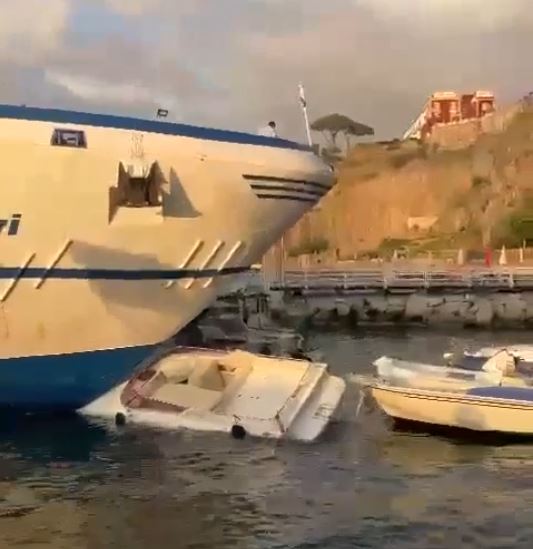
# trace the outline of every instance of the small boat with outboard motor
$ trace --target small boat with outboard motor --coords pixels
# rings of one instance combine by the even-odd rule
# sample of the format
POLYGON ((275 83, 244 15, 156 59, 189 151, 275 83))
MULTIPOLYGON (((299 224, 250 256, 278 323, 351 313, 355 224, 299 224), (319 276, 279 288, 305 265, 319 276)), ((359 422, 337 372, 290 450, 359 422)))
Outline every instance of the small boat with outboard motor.
POLYGON ((511 344, 499 346, 490 346, 482 347, 476 350, 465 350, 459 355, 449 352, 444 354, 444 358, 448 363, 460 368, 476 370, 480 369, 487 360, 501 351, 505 350, 514 357, 517 368, 524 374, 533 375, 533 345, 525 344, 511 344))
POLYGON ((433 426, 518 435, 533 435, 533 380, 517 372, 514 358, 507 350, 502 350, 485 361, 479 371, 398 360, 383 356, 374 363, 376 374, 369 376, 351 376, 351 380, 363 387, 363 394, 370 394, 381 410, 392 419, 433 426))

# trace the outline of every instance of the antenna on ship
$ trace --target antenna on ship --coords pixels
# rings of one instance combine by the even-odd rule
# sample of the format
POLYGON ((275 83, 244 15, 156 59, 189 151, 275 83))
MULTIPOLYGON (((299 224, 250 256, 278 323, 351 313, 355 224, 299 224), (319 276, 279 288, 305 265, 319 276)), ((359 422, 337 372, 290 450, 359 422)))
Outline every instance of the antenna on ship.
POLYGON ((305 98, 305 92, 302 82, 299 85, 299 97, 303 112, 306 130, 307 137, 309 146, 311 147, 313 146, 309 121, 307 110, 307 102, 305 98))

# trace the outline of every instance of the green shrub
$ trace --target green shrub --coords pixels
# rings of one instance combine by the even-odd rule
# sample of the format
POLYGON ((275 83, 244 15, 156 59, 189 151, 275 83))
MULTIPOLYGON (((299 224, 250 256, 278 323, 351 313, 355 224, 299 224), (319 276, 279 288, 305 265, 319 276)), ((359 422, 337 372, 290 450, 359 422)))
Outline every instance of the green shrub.
POLYGON ((379 252, 375 250, 363 250, 359 252, 358 251, 357 258, 359 260, 367 260, 378 259, 380 256, 379 252))
POLYGON ((385 252, 393 251, 396 249, 402 248, 407 246, 410 244, 410 240, 406 239, 392 238, 384 238, 378 247, 378 251, 385 252))
POLYGON ((533 242, 533 215, 523 211, 512 213, 501 221, 495 229, 492 244, 497 247, 504 245, 508 247, 520 247, 524 241, 529 242, 533 242))
POLYGON ((394 156, 390 159, 390 163, 392 167, 396 169, 400 169, 405 166, 419 156, 416 152, 405 152, 407 153, 398 154, 394 156))
POLYGON ((518 214, 510 216, 510 225, 512 232, 512 234, 522 240, 533 240, 533 216, 526 216, 518 214))
POLYGON ((491 182, 490 178, 485 177, 481 176, 473 176, 472 179, 472 187, 475 188, 479 188, 492 185, 491 184, 491 182))
POLYGON ((329 243, 327 239, 319 237, 320 238, 310 239, 290 248, 288 253, 290 257, 294 257, 311 254, 324 252, 329 249, 329 243))

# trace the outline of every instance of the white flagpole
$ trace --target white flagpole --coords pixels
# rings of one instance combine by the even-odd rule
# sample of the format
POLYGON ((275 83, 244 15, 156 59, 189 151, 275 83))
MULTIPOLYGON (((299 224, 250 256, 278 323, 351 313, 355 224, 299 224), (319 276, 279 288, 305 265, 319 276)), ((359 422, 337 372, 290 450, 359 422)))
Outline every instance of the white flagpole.
POLYGON ((302 108, 305 122, 306 130, 307 137, 309 146, 312 147, 313 143, 312 142, 311 132, 307 110, 307 103, 305 98, 305 94, 303 85, 300 82, 299 87, 299 95, 300 101, 302 108))

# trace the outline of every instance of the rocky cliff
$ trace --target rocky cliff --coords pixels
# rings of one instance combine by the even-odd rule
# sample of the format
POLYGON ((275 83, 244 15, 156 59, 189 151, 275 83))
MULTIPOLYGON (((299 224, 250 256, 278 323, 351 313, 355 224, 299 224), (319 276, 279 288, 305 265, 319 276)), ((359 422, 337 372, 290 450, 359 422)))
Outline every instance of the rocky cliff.
POLYGON ((478 248, 488 244, 513 246, 521 243, 522 239, 533 239, 533 220, 531 231, 528 225, 529 214, 533 218, 533 107, 527 102, 521 102, 477 128, 475 137, 464 142, 458 137, 466 134, 464 127, 441 129, 441 143, 398 142, 358 145, 338 167, 339 177, 337 186, 284 239, 289 252, 293 255, 326 248, 340 257, 352 257, 365 251, 384 252, 399 245, 422 251, 461 247, 478 248), (454 131, 459 132, 454 140, 454 131))

